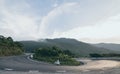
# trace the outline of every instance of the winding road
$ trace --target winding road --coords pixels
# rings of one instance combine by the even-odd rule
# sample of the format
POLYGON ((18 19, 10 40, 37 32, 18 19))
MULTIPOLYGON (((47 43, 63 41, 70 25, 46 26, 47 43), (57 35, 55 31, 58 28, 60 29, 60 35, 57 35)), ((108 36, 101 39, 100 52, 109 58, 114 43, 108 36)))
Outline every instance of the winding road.
POLYGON ((7 70, 22 71, 37 71, 35 70, 42 72, 50 72, 63 71, 68 70, 63 67, 50 64, 41 62, 34 61, 30 59, 29 59, 27 55, 22 55, 20 56, 14 56, 4 57, 0 57, 0 70, 7 70))
MULTIPOLYGON (((112 71, 113 70, 115 69, 112 69, 113 65, 115 67, 116 65, 120 65, 120 62, 114 61, 103 60, 99 61, 81 60, 88 63, 87 64, 82 66, 57 66, 55 65, 42 62, 35 61, 28 58, 29 55, 21 55, 19 56, 14 56, 4 57, 0 57, 0 71, 6 71, 4 72, 11 71, 16 71, 25 72, 23 71, 28 72, 33 72, 31 71, 36 72, 49 72, 47 73, 51 72, 55 72, 53 73, 58 72, 67 73, 72 72, 72 73, 76 72, 81 73, 79 72, 84 71, 85 73, 89 71, 90 72, 94 72, 89 69, 97 69, 95 68, 102 69, 105 67, 106 68, 107 66, 111 67, 112 71), (110 63, 114 64, 112 65, 108 64, 110 63), (101 67, 101 68, 98 67, 102 66, 101 67), (103 66, 101 65, 104 64, 103 66)), ((108 72, 110 70, 104 70, 104 72, 108 72)), ((120 67, 116 69, 115 70, 118 70, 120 69, 120 67)), ((95 72, 98 70, 93 71, 95 72)), ((120 70, 119 72, 118 74, 120 73, 120 70)))

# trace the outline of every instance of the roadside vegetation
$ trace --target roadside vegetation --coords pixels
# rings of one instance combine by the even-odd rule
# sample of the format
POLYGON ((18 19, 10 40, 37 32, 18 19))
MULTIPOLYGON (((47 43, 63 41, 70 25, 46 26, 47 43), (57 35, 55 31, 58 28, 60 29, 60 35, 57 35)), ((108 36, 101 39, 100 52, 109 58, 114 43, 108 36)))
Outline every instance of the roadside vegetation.
POLYGON ((120 57, 120 54, 114 53, 102 54, 94 53, 89 55, 91 56, 89 57, 120 57))
POLYGON ((14 40, 10 37, 5 37, 1 35, 0 36, 0 56, 5 56, 18 55, 22 54, 24 52, 23 47, 23 45, 21 43, 13 41, 14 40))
POLYGON ((83 64, 79 62, 72 58, 76 56, 73 54, 68 50, 61 50, 58 48, 54 46, 50 48, 40 48, 35 50, 33 57, 33 59, 46 62, 54 64, 55 61, 58 60, 60 61, 60 65, 70 65, 70 66, 74 65, 78 65, 83 64))

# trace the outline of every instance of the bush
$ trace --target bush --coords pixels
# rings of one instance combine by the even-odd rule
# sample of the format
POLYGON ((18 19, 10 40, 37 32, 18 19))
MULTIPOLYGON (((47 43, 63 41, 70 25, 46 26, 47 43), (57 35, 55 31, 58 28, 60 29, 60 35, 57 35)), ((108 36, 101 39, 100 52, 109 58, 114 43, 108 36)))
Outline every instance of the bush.
POLYGON ((42 48, 36 49, 34 55, 33 54, 33 59, 46 62, 53 63, 57 60, 59 59, 60 60, 60 64, 63 65, 80 65, 80 62, 79 62, 74 59, 72 59, 73 54, 69 51, 68 50, 66 51, 65 52, 56 47, 51 47, 53 48, 42 48), (68 53, 69 53, 69 54, 68 55, 68 53))

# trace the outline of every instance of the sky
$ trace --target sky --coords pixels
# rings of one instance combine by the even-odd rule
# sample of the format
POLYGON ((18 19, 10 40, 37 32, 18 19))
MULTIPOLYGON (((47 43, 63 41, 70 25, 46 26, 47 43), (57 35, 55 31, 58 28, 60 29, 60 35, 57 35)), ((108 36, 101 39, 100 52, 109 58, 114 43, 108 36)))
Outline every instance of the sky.
POLYGON ((23 40, 36 40, 48 38, 73 38, 78 40, 81 41, 89 43, 120 43, 120 0, 0 0, 0 35, 9 36, 11 36, 13 39, 18 41, 23 40))

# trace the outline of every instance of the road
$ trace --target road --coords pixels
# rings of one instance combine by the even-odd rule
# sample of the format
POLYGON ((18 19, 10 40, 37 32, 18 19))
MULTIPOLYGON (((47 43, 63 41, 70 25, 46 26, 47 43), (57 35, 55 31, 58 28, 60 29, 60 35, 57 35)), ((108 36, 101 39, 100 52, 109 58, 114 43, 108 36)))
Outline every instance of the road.
POLYGON ((58 73, 67 74, 71 74, 69 73, 76 74, 120 74, 120 67, 116 68, 113 68, 105 70, 82 70, 78 69, 76 70, 74 65, 74 67, 70 66, 71 67, 67 66, 68 67, 64 66, 58 66, 46 63, 34 61, 28 58, 28 55, 22 55, 20 56, 14 56, 4 57, 0 57, 0 74, 11 74, 9 73, 14 74, 41 74, 45 72, 46 73, 56 73, 60 74, 58 73))
POLYGON ((51 72, 62 71, 67 70, 65 68, 58 66, 46 63, 34 61, 30 59, 29 60, 27 55, 22 55, 20 56, 16 56, 4 57, 0 57, 0 70, 7 70, 22 71, 32 71, 36 70, 42 72, 51 72))
POLYGON ((0 69, 0 74, 120 74, 120 68, 112 68, 114 69, 102 70, 89 70, 85 71, 73 72, 61 72, 63 73, 57 72, 51 72, 53 73, 49 72, 45 72, 31 71, 27 72, 19 71, 1 71, 0 69))

